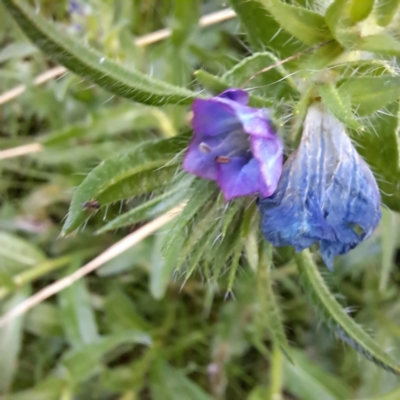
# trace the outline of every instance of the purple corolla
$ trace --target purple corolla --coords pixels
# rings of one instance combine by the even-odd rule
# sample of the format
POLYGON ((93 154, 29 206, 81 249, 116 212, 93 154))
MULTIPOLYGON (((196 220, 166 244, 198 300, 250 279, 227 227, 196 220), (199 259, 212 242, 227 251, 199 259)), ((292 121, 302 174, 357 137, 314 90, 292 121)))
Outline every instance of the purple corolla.
POLYGON ((193 106, 193 117, 192 124, 194 131, 193 138, 188 148, 183 164, 184 170, 199 177, 216 181, 221 189, 227 201, 236 197, 258 194, 262 197, 267 197, 273 194, 276 189, 282 170, 282 158, 283 148, 281 139, 274 132, 267 110, 247 106, 249 99, 247 92, 237 89, 229 89, 218 96, 207 99, 195 99, 193 106))

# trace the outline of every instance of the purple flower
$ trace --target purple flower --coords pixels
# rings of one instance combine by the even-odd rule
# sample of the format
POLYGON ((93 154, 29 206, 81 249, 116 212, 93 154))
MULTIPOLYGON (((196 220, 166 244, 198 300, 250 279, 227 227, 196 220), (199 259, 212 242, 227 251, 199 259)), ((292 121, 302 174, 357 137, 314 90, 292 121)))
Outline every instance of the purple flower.
POLYGON ((262 213, 262 220, 261 224, 264 235, 275 247, 293 245, 297 251, 301 251, 318 241, 323 260, 330 269, 333 265, 333 259, 337 255, 346 253, 371 234, 381 219, 379 188, 368 166, 355 150, 341 123, 319 104, 313 104, 308 110, 300 146, 289 158, 285 164, 277 190, 271 197, 260 201, 260 209, 262 213))
POLYGON ((227 201, 233 198, 258 193, 263 197, 269 196, 275 191, 282 169, 282 142, 272 128, 267 110, 248 107, 249 96, 245 91, 237 89, 229 89, 218 96, 207 99, 195 99, 193 106, 193 118, 192 125, 195 133, 186 154, 182 167, 188 172, 202 178, 217 181, 227 201))

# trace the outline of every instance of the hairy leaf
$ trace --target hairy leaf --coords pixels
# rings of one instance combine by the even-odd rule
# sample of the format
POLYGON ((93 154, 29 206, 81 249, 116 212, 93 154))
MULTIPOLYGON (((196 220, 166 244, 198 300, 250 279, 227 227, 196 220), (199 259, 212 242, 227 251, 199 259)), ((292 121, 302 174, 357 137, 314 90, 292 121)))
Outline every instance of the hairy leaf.
MULTIPOLYGON (((227 80, 222 79, 224 78, 217 77, 203 70, 199 70, 194 73, 196 78, 203 86, 211 91, 215 94, 219 94, 230 87, 230 85, 227 80)), ((269 99, 254 95, 250 94, 249 105, 255 107, 269 107, 273 105, 273 101, 269 99)), ((236 85, 240 87, 240 84, 236 85)))
POLYGON ((269 10, 258 0, 231 0, 232 6, 238 15, 248 35, 248 39, 254 49, 259 51, 272 50, 278 53, 282 58, 293 55, 301 49, 303 45, 295 40, 289 33, 282 29, 278 22, 274 19, 269 10))
POLYGON ((260 0, 261 2, 283 29, 307 45, 314 45, 333 39, 333 38, 323 16, 310 10, 284 3, 280 0, 260 0))
MULTIPOLYGON (((100 234, 107 231, 134 224, 138 222, 155 218, 182 202, 186 197, 186 186, 190 184, 190 182, 186 182, 183 184, 178 184, 170 190, 168 190, 164 193, 149 200, 133 208, 127 212, 115 218, 109 222, 96 233, 100 234)), ((157 170, 153 173, 157 174, 157 170)))
POLYGON ((193 92, 156 80, 137 71, 123 67, 109 60, 105 56, 98 52, 82 45, 77 41, 61 32, 54 24, 48 21, 23 2, 19 0, 2 0, 4 5, 27 36, 44 52, 55 61, 63 65, 73 72, 90 80, 109 91, 115 94, 141 103, 157 105, 172 103, 190 104, 196 96, 193 92))
POLYGON ((381 110, 375 115, 371 117, 363 132, 351 132, 352 139, 356 142, 358 152, 363 156, 373 171, 381 191, 382 200, 388 207, 395 211, 400 211, 400 172, 399 143, 397 134, 399 125, 399 103, 395 102, 387 106, 385 110, 381 110))
POLYGON ((336 87, 332 84, 323 84, 318 86, 318 91, 321 97, 324 104, 332 114, 346 125, 354 129, 358 129, 362 127, 359 122, 355 118, 352 112, 350 98, 346 92, 339 92, 336 87))
POLYGON ((191 192, 191 196, 187 204, 181 213, 176 219, 172 228, 165 240, 163 247, 163 254, 168 254, 169 250, 177 238, 182 235, 184 230, 187 225, 204 207, 205 203, 210 201, 211 197, 215 195, 216 191, 215 183, 210 181, 198 179, 194 184, 191 192))
POLYGON ((397 0, 377 0, 377 21, 378 25, 382 26, 386 26, 390 24, 398 9, 400 5, 400 2, 397 0))
POLYGON ((384 352, 379 344, 374 340, 351 318, 337 301, 334 296, 328 288, 321 274, 307 249, 301 253, 295 255, 305 292, 310 294, 314 306, 316 306, 326 323, 337 333, 340 338, 370 360, 381 367, 395 374, 400 374, 400 367, 396 361, 388 354, 384 352))
POLYGON ((365 0, 361 1, 357 0, 349 0, 348 11, 351 18, 354 22, 358 22, 363 20, 367 18, 371 12, 373 8, 375 0, 365 0))
MULTIPOLYGON (((282 65, 278 65, 267 72, 260 74, 246 84, 251 88, 255 88, 255 92, 265 97, 281 99, 293 96, 296 91, 296 86, 289 74, 282 65)), ((233 68, 224 74, 222 78, 224 81, 228 82, 231 87, 242 87, 247 80, 263 69, 279 62, 280 60, 270 52, 260 52, 252 55, 244 59, 233 68)))
POLYGON ((396 100, 400 97, 400 76, 389 76, 370 77, 360 77, 344 80, 339 87, 340 91, 350 96, 352 102, 356 107, 358 114, 363 115, 368 115, 386 106, 396 100))
POLYGON ((173 179, 176 172, 178 160, 177 155, 187 144, 187 137, 183 135, 170 139, 166 139, 153 142, 146 142, 127 153, 104 161, 91 171, 74 193, 68 216, 63 228, 63 234, 69 233, 79 226, 90 214, 90 210, 85 209, 84 204, 93 200, 97 202, 100 207, 111 203, 153 190, 158 189, 173 179))

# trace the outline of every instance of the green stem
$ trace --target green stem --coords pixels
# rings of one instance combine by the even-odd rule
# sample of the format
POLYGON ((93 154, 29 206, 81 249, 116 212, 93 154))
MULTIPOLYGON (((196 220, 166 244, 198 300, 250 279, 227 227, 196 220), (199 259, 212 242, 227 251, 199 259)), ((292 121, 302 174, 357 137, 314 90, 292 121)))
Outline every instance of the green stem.
POLYGON ((90 249, 82 252, 71 254, 73 255, 63 256, 58 258, 47 260, 35 267, 25 271, 13 277, 14 288, 6 288, 4 287, 0 288, 0 300, 2 299, 15 290, 39 278, 48 273, 56 270, 63 267, 68 264, 74 259, 78 256, 87 256, 93 253, 94 249, 90 249))
POLYGON ((269 330, 275 349, 278 346, 288 359, 291 360, 290 347, 285 332, 282 318, 277 299, 273 289, 273 283, 271 275, 272 255, 272 246, 268 243, 264 242, 263 246, 260 248, 259 263, 257 274, 257 285, 258 299, 260 306, 260 311, 265 322, 269 330))
POLYGON ((283 371, 284 355, 278 345, 274 345, 271 361, 270 380, 270 395, 269 400, 282 400, 283 378, 283 371))

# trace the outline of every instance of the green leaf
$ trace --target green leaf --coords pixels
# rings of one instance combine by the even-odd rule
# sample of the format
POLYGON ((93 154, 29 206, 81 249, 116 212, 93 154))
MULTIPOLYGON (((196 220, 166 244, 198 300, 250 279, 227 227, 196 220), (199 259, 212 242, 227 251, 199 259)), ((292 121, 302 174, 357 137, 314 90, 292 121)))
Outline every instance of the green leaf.
POLYGON ((374 6, 374 1, 376 0, 361 0, 363 1, 355 0, 349 0, 348 9, 348 10, 350 17, 354 22, 358 22, 363 20, 367 18, 371 12, 374 6))
POLYGON ((379 344, 374 340, 351 318, 337 301, 328 288, 309 251, 305 249, 302 253, 296 254, 296 259, 301 276, 304 289, 311 296, 313 305, 315 305, 326 322, 339 336, 344 341, 370 360, 381 367, 395 374, 400 374, 400 368, 396 361, 388 354, 384 352, 379 344))
POLYGON ((261 51, 267 49, 271 49, 275 51, 283 58, 290 56, 300 51, 303 47, 301 43, 296 43, 291 35, 280 27, 279 23, 273 18, 271 14, 263 5, 259 0, 231 0, 231 5, 236 12, 247 33, 249 42, 254 50, 261 51))
POLYGON ((210 200, 211 196, 215 195, 216 191, 215 182, 199 179, 194 182, 190 199, 181 213, 176 219, 173 226, 165 240, 163 247, 163 252, 165 256, 168 254, 169 250, 177 238, 182 235, 182 232, 191 220, 201 211, 204 206, 204 204, 210 200))
POLYGON ((307 45, 314 45, 333 39, 333 38, 323 16, 317 13, 307 9, 283 3, 281 0, 259 0, 271 14, 275 20, 279 23, 282 28, 307 45))
POLYGON ((66 386, 66 382, 59 378, 51 377, 41 381, 34 387, 30 389, 18 392, 5 396, 0 396, 0 400, 59 400, 64 387, 66 386))
POLYGON ((213 75, 203 70, 198 70, 194 72, 194 75, 198 82, 206 88, 213 92, 214 94, 218 94, 224 91, 229 88, 229 84, 223 80, 223 79, 213 75))
POLYGON ((351 108, 351 104, 349 95, 345 92, 339 92, 335 85, 331 84, 322 84, 318 86, 318 91, 321 97, 324 104, 333 115, 346 125, 354 129, 360 129, 361 127, 360 123, 356 120, 352 112, 351 108))
MULTIPOLYGON (((7 394, 11 386, 15 375, 18 370, 19 361, 19 353, 22 347, 23 329, 23 325, 25 314, 11 320, 4 327, 0 328, 0 355, 1 353, 0 362, 0 394, 7 394)), ((2 308, 2 312, 3 314, 17 306, 27 298, 29 293, 25 290, 14 295, 10 300, 6 302, 2 308)))
POLYGON ((32 267, 46 260, 45 254, 37 247, 16 235, 6 232, 0 230, 0 256, 1 262, 0 267, 4 273, 12 275, 32 267))
POLYGON ((221 276, 224 266, 225 268, 228 261, 235 251, 238 251, 237 247, 239 246, 243 247, 242 240, 242 226, 243 222, 240 217, 242 213, 238 213, 235 219, 233 220, 227 233, 222 239, 219 245, 213 245, 213 251, 207 252, 205 254, 206 259, 212 267, 213 277, 212 276, 213 281, 217 281, 221 276))
POLYGON ((15 58, 23 58, 31 55, 37 51, 37 49, 29 43, 21 42, 23 43, 12 43, 6 46, 2 49, 0 51, 0 63, 2 63, 15 58))
POLYGON ((79 226, 91 213, 83 207, 84 203, 94 199, 102 206, 137 195, 161 188, 175 176, 178 160, 177 154, 186 147, 188 138, 183 135, 173 138, 143 143, 124 155, 114 157, 104 161, 91 171, 74 193, 68 216, 63 228, 63 234, 69 233, 79 226))
POLYGON ((200 387, 191 380, 185 376, 185 374, 162 361, 158 361, 154 363, 150 376, 150 388, 153 399, 174 400, 180 399, 195 400, 211 400, 211 397, 200 387))
POLYGON ((356 142, 357 150, 363 157, 370 166, 376 177, 380 189, 383 202, 390 208, 395 211, 400 211, 400 189, 399 184, 400 180, 399 149, 399 143, 397 134, 399 125, 399 103, 395 102, 387 106, 385 110, 371 117, 368 124, 362 133, 351 132, 352 139, 356 142))
POLYGON ((354 44, 353 49, 355 50, 359 50, 391 55, 398 56, 400 55, 400 42, 393 37, 386 33, 381 33, 383 34, 379 34, 362 37, 354 44))
POLYGON ((97 270, 96 273, 98 276, 105 277, 113 276, 124 273, 133 268, 147 265, 149 257, 151 253, 152 244, 150 240, 144 240, 125 251, 121 254, 115 257, 97 270))
POLYGON ((341 400, 351 398, 352 392, 351 388, 346 385, 342 379, 337 378, 333 375, 329 374, 322 369, 320 365, 313 364, 301 351, 292 351, 294 363, 286 362, 284 366, 284 379, 285 387, 293 394, 302 399, 313 400, 341 400))
POLYGON ((149 201, 146 202, 117 217, 108 223, 97 232, 99 234, 118 228, 134 224, 138 222, 155 218, 182 202, 187 196, 185 188, 191 183, 186 180, 186 182, 178 184, 170 190, 167 191, 161 195, 155 197, 149 201))
POLYGON ((285 355, 288 360, 292 362, 292 358, 291 351, 285 331, 281 314, 279 307, 279 303, 273 290, 271 274, 272 254, 272 246, 268 243, 265 242, 263 246, 260 246, 259 264, 257 272, 257 287, 258 297, 260 304, 261 311, 266 319, 267 325, 275 346, 278 346, 285 355))
POLYGON ((168 252, 163 250, 164 244, 168 238, 170 230, 174 227, 173 223, 169 223, 165 228, 164 232, 157 235, 155 247, 154 246, 151 258, 150 281, 149 285, 150 293, 156 299, 160 299, 164 297, 168 286, 171 280, 172 274, 177 265, 178 256, 183 245, 184 239, 184 235, 178 235, 168 248, 168 252))
POLYGON ((109 109, 102 109, 98 112, 92 112, 84 123, 69 124, 44 135, 39 138, 40 143, 47 147, 50 146, 63 145, 67 142, 72 142, 74 145, 80 138, 91 139, 96 142, 105 137, 112 138, 124 133, 131 133, 134 127, 134 138, 141 138, 136 132, 148 129, 157 128, 167 137, 175 136, 176 132, 165 112, 159 108, 146 106, 125 102, 119 106, 114 106, 109 109))
POLYGON ((382 255, 380 280, 379 289, 382 293, 386 291, 393 266, 393 262, 397 248, 397 244, 396 235, 397 234, 396 217, 393 212, 382 207, 382 213, 381 228, 380 232, 381 240, 382 255))
MULTIPOLYGON (((296 92, 296 86, 289 74, 281 64, 266 72, 259 75, 246 85, 255 88, 255 92, 265 97, 279 99, 292 97, 296 92)), ((246 81, 259 71, 280 61, 276 56, 269 52, 260 52, 252 55, 244 59, 229 71, 224 74, 222 78, 224 81, 228 82, 230 87, 242 87, 246 81)))
POLYGON ((351 17, 349 13, 348 0, 334 0, 330 5, 327 10, 325 14, 325 20, 336 40, 346 47, 352 47, 359 38, 359 34, 357 26, 354 26, 355 21, 351 17))
POLYGON ((359 25, 353 25, 356 21, 352 18, 356 16, 352 12, 351 5, 354 4, 354 7, 360 7, 359 11, 364 7, 368 8, 371 0, 360 1, 356 0, 349 5, 347 0, 335 0, 329 7, 326 12, 325 18, 327 23, 336 39, 345 47, 351 50, 360 50, 373 52, 392 55, 400 55, 400 43, 392 36, 387 33, 383 33, 366 36, 361 30, 359 25))
POLYGON ((18 0, 2 0, 4 5, 24 32, 36 45, 50 57, 73 72, 88 79, 114 94, 139 102, 147 104, 159 105, 171 103, 190 104, 195 97, 194 92, 156 80, 137 71, 123 67, 107 59, 100 53, 84 46, 69 36, 62 33, 56 26, 45 19, 22 1, 18 0))
POLYGON ((129 330, 102 337, 100 340, 95 343, 86 346, 81 350, 67 354, 62 361, 62 365, 68 370, 70 380, 74 383, 82 382, 91 377, 100 371, 102 367, 102 358, 114 349, 123 344, 136 344, 149 345, 151 344, 151 340, 150 336, 142 332, 133 330, 129 330))
POLYGON ((398 400, 400 397, 400 389, 396 389, 392 391, 383 395, 378 398, 370 399, 373 400, 398 400))
POLYGON ((113 332, 132 330, 136 330, 146 332, 149 330, 149 325, 138 313, 133 302, 130 299, 124 292, 119 289, 115 289, 105 298, 105 310, 108 323, 113 332))
POLYGON ((24 327, 25 330, 31 333, 40 337, 61 336, 63 335, 63 330, 62 330, 60 314, 57 307, 49 302, 42 302, 34 307, 27 315, 24 327))
POLYGON ((399 0, 377 0, 376 8, 377 20, 377 24, 384 27, 390 24, 392 21, 400 5, 400 4, 399 0))
POLYGON ((198 266, 206 252, 208 257, 212 251, 212 243, 216 239, 219 228, 219 215, 222 210, 221 204, 218 200, 220 200, 222 196, 220 196, 216 201, 211 198, 203 207, 191 223, 191 228, 187 238, 180 251, 176 267, 178 272, 186 258, 188 258, 186 274, 185 275, 185 280, 186 282, 198 266))
MULTIPOLYGON (((94 312, 91 303, 90 294, 82 278, 59 293, 58 298, 60 314, 62 323, 66 338, 73 349, 78 350, 89 344, 96 342, 99 338, 98 330, 94 312)), ((73 268, 69 268, 66 272, 67 276, 75 271, 78 264, 74 262, 73 268)))
MULTIPOLYGON (((203 70, 197 70, 194 74, 196 78, 204 87, 208 89, 215 94, 219 94, 227 89, 231 87, 229 83, 222 78, 213 75, 203 70)), ((273 105, 273 101, 259 96, 255 96, 250 94, 250 98, 249 105, 255 107, 269 107, 273 105)))
POLYGON ((386 106, 396 100, 400 97, 400 76, 387 76, 369 77, 360 77, 343 80, 338 89, 341 93, 345 93, 350 96, 351 102, 355 105, 359 115, 368 115, 386 106))

